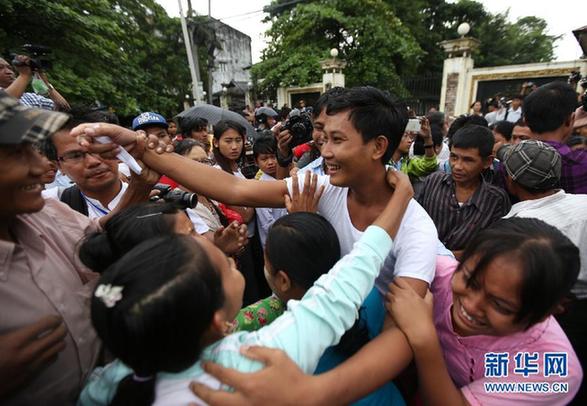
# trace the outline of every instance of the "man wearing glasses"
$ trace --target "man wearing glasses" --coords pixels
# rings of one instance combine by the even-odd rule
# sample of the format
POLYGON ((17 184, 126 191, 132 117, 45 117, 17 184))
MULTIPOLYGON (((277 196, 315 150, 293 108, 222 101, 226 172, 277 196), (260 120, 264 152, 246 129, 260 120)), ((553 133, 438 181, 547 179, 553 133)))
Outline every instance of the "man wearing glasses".
MULTIPOLYGON (((61 201, 67 204, 73 209, 87 216, 91 219, 103 217, 118 206, 125 193, 130 193, 134 195, 141 195, 143 200, 147 199, 150 187, 143 183, 139 185, 131 180, 130 184, 121 181, 118 168, 118 161, 103 159, 96 155, 88 153, 69 135, 70 130, 79 123, 71 120, 51 137, 57 154, 57 162, 59 170, 70 178, 76 184, 64 190, 60 197, 61 201)), ((55 197, 46 194, 45 197, 55 197)))

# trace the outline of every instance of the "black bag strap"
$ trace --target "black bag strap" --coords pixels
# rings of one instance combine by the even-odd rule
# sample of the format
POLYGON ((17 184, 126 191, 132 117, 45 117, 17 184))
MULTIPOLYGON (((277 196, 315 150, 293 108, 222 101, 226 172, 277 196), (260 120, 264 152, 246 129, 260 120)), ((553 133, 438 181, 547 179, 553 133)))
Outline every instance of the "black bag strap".
POLYGON ((87 203, 83 197, 81 192, 77 185, 73 185, 63 191, 60 200, 69 206, 73 209, 86 216, 88 216, 88 208, 87 203))

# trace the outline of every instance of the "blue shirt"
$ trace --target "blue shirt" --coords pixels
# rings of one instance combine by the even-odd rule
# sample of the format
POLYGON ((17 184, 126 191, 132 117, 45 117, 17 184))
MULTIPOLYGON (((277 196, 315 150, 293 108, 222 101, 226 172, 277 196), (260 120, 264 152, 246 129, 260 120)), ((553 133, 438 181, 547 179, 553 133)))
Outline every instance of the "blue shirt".
MULTIPOLYGON (((270 325, 255 332, 242 332, 233 334, 205 348, 199 360, 210 361, 244 372, 256 371, 262 368, 262 364, 242 356, 239 351, 242 345, 257 345, 281 349, 306 373, 314 372, 320 358, 326 349, 338 342, 347 329, 351 327, 357 318, 359 308, 374 286, 374 281, 392 247, 392 240, 382 228, 370 225, 355 244, 352 251, 344 257, 326 274, 321 276, 307 292, 300 301, 289 300, 287 311, 270 325)), ((179 404, 191 397, 192 401, 196 399, 187 386, 194 380, 204 382, 212 386, 216 386, 203 371, 199 361, 191 367, 179 373, 158 373, 156 385, 157 404, 179 404)), ((79 405, 107 405, 114 398, 119 381, 133 371, 118 360, 105 367, 95 371, 80 396, 79 405)))

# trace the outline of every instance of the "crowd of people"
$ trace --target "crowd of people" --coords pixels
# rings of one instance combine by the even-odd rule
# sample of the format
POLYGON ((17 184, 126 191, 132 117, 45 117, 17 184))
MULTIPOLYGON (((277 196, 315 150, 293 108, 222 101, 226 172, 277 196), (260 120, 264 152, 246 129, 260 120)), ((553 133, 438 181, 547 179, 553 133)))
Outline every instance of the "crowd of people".
POLYGON ((47 98, 25 92, 34 75, 25 57, 19 57, 18 78, 9 63, 0 58, 0 224, 0 378, 0 403, 8 405, 48 404, 52 405, 325 404, 389 405, 524 404, 550 405, 585 404, 587 393, 583 378, 587 353, 587 103, 568 83, 553 81, 512 100, 510 108, 483 115, 481 102, 472 104, 472 114, 450 119, 436 110, 421 118, 410 117, 409 109, 387 93, 373 87, 331 88, 312 106, 278 112, 264 105, 241 112, 257 129, 253 140, 242 123, 232 120, 208 121, 201 117, 167 118, 154 111, 140 113, 126 129, 111 111, 71 107, 42 74, 49 91, 47 98), (294 146, 295 135, 285 122, 293 113, 309 116, 312 139, 294 146), (248 150, 254 161, 252 173, 243 171, 248 150))

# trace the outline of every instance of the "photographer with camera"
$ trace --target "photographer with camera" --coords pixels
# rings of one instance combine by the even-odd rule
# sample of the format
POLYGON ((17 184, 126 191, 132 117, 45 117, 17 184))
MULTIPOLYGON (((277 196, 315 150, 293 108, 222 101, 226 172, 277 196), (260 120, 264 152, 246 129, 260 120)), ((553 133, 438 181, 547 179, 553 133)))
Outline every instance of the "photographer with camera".
POLYGON ((0 88, 2 88, 10 95, 20 100, 21 104, 31 107, 41 108, 47 110, 70 111, 70 105, 62 95, 49 82, 39 63, 27 56, 23 55, 16 55, 12 62, 13 67, 4 59, 0 57, 0 88), (35 75, 40 79, 46 88, 48 98, 36 93, 26 92, 27 87, 31 84, 35 75), (15 69, 19 76, 15 78, 15 69))
POLYGON ((291 169, 296 168, 300 173, 311 171, 318 175, 325 175, 327 172, 327 168, 321 154, 321 150, 324 140, 323 128, 320 123, 313 123, 314 120, 325 105, 327 98, 324 98, 324 103, 319 103, 309 113, 307 107, 304 113, 298 109, 293 109, 288 116, 288 118, 281 126, 276 129, 276 137, 278 144, 278 165, 277 178, 282 179, 288 176, 291 169), (295 155, 295 148, 310 147, 299 158, 294 165, 293 162, 295 155))

